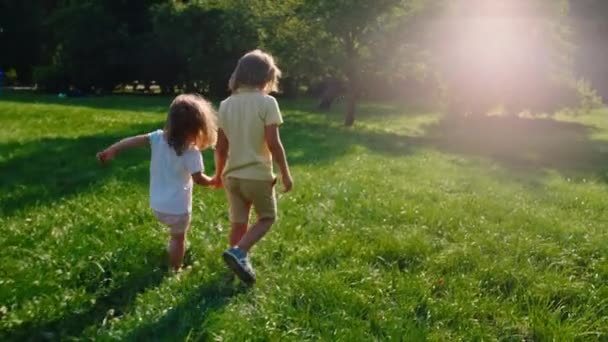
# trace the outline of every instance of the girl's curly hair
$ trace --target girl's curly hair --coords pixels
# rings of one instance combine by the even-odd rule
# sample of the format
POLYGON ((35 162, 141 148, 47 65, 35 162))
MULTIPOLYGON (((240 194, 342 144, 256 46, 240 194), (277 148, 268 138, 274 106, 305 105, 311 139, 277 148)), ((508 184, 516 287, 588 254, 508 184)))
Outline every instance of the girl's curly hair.
POLYGON ((215 145, 217 138, 217 117, 215 111, 209 102, 201 96, 193 94, 184 94, 176 97, 171 104, 165 126, 165 132, 168 144, 174 149, 177 155, 181 155, 186 150, 193 144, 201 151, 210 146, 215 145))

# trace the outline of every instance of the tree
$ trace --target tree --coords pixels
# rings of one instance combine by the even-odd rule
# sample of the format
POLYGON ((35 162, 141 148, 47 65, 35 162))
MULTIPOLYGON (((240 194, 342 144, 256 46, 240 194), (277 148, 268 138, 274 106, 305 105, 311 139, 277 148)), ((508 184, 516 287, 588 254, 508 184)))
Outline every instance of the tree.
POLYGON ((333 39, 329 36, 308 17, 305 12, 306 1, 300 0, 287 0, 278 2, 270 0, 255 0, 247 2, 252 5, 248 7, 255 24, 257 31, 260 47, 269 51, 278 59, 279 65, 283 72, 283 79, 281 83, 281 91, 288 96, 297 94, 299 84, 304 83, 309 85, 335 75, 336 71, 333 63, 328 63, 339 51, 333 39))
POLYGON ((44 25, 45 19, 55 6, 57 1, 44 1, 44 2, 28 0, 21 1, 7 0, 0 0, 0 47, 3 49, 0 57, 0 68, 7 70, 13 67, 17 73, 18 81, 22 83, 29 84, 32 79, 32 71, 34 66, 42 62, 49 49, 48 41, 49 35, 44 25))
MULTIPOLYGON (((276 7, 273 2, 258 0, 256 3, 262 23, 268 23, 261 28, 262 37, 261 41, 279 54, 280 60, 288 60, 288 72, 293 76, 315 73, 326 76, 330 74, 346 81, 347 99, 347 107, 344 120, 345 126, 350 126, 354 123, 357 103, 365 87, 361 80, 364 74, 375 73, 383 69, 384 61, 374 59, 380 55, 374 50, 378 45, 378 41, 400 27, 400 21, 411 19, 411 14, 426 2, 421 0, 380 0, 376 1, 356 0, 340 0, 330 1, 296 0, 286 1, 276 7)), ((400 46, 406 42, 399 40, 387 47, 392 51, 397 51, 400 46)))
POLYGON ((50 51, 36 69, 36 77, 40 87, 50 91, 60 91, 72 86, 84 91, 111 91, 118 85, 140 82, 148 86, 154 82, 160 85, 163 92, 172 93, 177 89, 185 91, 194 91, 219 96, 226 94, 229 75, 240 55, 258 46, 257 33, 246 6, 234 7, 228 5, 236 0, 182 2, 178 1, 146 0, 117 1, 109 0, 85 0, 81 1, 61 1, 44 24, 52 34, 50 51))
MULTIPOLYGON (((409 13, 415 10, 424 1, 384 0, 372 1, 358 0, 315 1, 310 0, 303 3, 304 7, 301 11, 315 24, 326 33, 329 39, 334 41, 340 52, 335 58, 327 60, 340 72, 347 82, 347 105, 344 121, 345 126, 352 126, 355 120, 356 105, 361 94, 362 87, 361 78, 363 71, 370 72, 374 69, 382 66, 383 61, 373 59, 374 53, 372 49, 375 40, 390 33, 396 27, 395 23, 402 19, 407 19, 409 13)), ((395 45, 402 44, 398 40, 395 45)))
POLYGON ((75 2, 66 1, 54 9, 45 23, 54 35, 50 40, 54 43, 46 65, 38 69, 37 77, 41 87, 51 90, 60 90, 73 86, 83 91, 98 90, 111 91, 118 82, 122 81, 129 69, 129 60, 126 47, 129 46, 129 35, 126 23, 120 21, 104 3, 99 1, 88 0, 75 2))
POLYGON ((608 41, 605 39, 608 34, 608 23, 605 18, 608 14, 608 2, 603 0, 575 0, 570 1, 571 15, 571 20, 574 31, 574 35, 576 44, 575 61, 575 67, 577 72, 583 77, 590 81, 604 99, 608 99, 608 67, 605 62, 608 51, 608 41))
POLYGON ((185 4, 170 2, 155 6, 152 11, 153 36, 149 52, 152 57, 149 67, 156 70, 147 76, 154 79, 166 88, 171 88, 170 83, 179 83, 183 89, 219 96, 225 95, 230 74, 240 56, 246 52, 257 47, 257 34, 245 7, 230 7, 228 2, 196 2, 185 4))

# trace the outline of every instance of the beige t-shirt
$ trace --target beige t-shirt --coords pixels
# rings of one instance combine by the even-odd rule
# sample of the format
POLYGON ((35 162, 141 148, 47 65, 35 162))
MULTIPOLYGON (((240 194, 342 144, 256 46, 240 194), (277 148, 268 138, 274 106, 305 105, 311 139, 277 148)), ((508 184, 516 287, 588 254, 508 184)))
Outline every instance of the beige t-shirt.
POLYGON ((265 127, 274 124, 280 125, 283 121, 278 104, 275 98, 256 89, 248 88, 240 88, 237 92, 221 102, 219 110, 219 127, 224 131, 229 143, 228 156, 223 176, 245 179, 260 180, 270 180, 274 179, 271 153, 265 140, 265 127))

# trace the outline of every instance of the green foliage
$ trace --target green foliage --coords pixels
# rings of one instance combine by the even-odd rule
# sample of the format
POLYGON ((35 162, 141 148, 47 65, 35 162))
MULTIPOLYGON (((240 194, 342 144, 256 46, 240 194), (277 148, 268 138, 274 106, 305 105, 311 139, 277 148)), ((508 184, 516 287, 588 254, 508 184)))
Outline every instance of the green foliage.
POLYGON ((111 91, 128 71, 128 60, 124 46, 128 46, 129 36, 125 23, 118 22, 104 3, 97 1, 81 1, 77 2, 69 2, 57 8, 48 20, 48 25, 54 34, 55 50, 50 64, 41 68, 37 75, 42 88, 57 88, 57 81, 63 79, 67 83, 60 85, 64 90, 71 86, 87 91, 95 89, 111 91))
MULTIPOLYGON (((454 121, 436 114, 382 104, 361 104, 356 130, 342 128, 337 111, 322 115, 311 112, 312 102, 281 101, 286 122, 281 131, 296 182, 295 192, 279 197, 280 218, 271 232, 254 250, 251 258, 258 272, 258 285, 249 290, 223 280, 225 269, 221 259, 229 227, 224 193, 199 188, 195 189, 189 267, 178 277, 164 274, 166 233, 148 209, 148 151, 128 151, 107 167, 98 166, 93 153, 123 136, 151 131, 162 126, 170 98, 114 97, 71 99, 8 93, 0 101, 0 227, 0 340, 41 340, 401 340, 416 341, 529 340, 605 340, 608 336, 608 238, 604 223, 608 221, 608 171, 605 160, 608 149, 608 122, 605 110, 576 117, 559 115, 551 120, 495 117, 454 121)), ((213 170, 210 151, 204 153, 209 173, 213 170)))
POLYGON ((400 1, 392 0, 378 2, 354 1, 325 2, 296 0, 280 2, 260 0, 252 1, 233 0, 188 2, 144 0, 120 3, 89 0, 82 2, 63 2, 57 5, 46 24, 54 34, 52 58, 35 72, 40 88, 50 90, 72 86, 87 91, 98 89, 108 91, 117 86, 137 82, 149 86, 156 81, 163 92, 173 92, 177 88, 183 91, 196 91, 217 96, 226 95, 226 81, 238 57, 248 50, 261 46, 276 54, 285 73, 285 93, 296 94, 301 83, 309 85, 331 78, 348 81, 351 97, 355 98, 365 94, 376 97, 392 97, 401 95, 397 89, 416 84, 412 79, 431 84, 432 73, 426 73, 423 78, 411 76, 424 65, 423 56, 408 39, 399 39, 408 23, 426 2, 421 0, 400 1), (370 80, 369 84, 359 80, 370 80))
POLYGON ((347 124, 353 122, 358 98, 385 100, 397 98, 407 102, 436 103, 443 93, 450 111, 460 114, 482 114, 500 105, 514 115, 523 111, 552 113, 564 107, 587 107, 588 97, 578 85, 581 77, 602 95, 606 95, 606 74, 603 62, 606 28, 601 19, 606 9, 602 1, 531 0, 495 1, 459 0, 389 0, 375 1, 351 0, 327 1, 297 0, 208 0, 192 1, 158 0, 108 1, 102 0, 31 2, 0 1, 0 43, 3 47, 2 69, 16 68, 20 83, 37 83, 40 89, 58 91, 74 87, 84 91, 121 91, 134 84, 143 85, 147 91, 153 85, 159 85, 162 92, 195 91, 218 97, 227 95, 226 83, 237 59, 246 51, 260 47, 275 54, 284 73, 282 93, 290 97, 307 88, 315 94, 326 84, 331 98, 347 94, 347 124), (509 32, 499 25, 506 20, 511 26, 509 32), (486 24, 490 21, 498 22, 496 28, 486 24))
POLYGON ((277 57, 286 78, 299 79, 308 82, 318 81, 335 74, 336 69, 332 62, 333 56, 339 52, 334 40, 326 33, 322 27, 306 16, 304 10, 308 5, 306 1, 299 0, 285 1, 280 2, 263 0, 257 0, 250 8, 258 23, 258 32, 261 46, 273 52, 277 57))
POLYGON ((61 66, 55 65, 50 65, 48 66, 41 66, 34 68, 33 77, 37 82, 38 87, 42 90, 49 92, 60 92, 66 90, 69 86, 70 82, 66 76, 66 72, 62 68, 61 66))
POLYGON ((137 81, 147 86, 155 82, 166 92, 173 92, 175 87, 188 91, 197 91, 218 96, 226 94, 227 80, 237 58, 243 53, 257 46, 257 36, 246 13, 229 7, 222 3, 202 2, 183 3, 171 1, 144 0, 120 3, 92 1, 66 2, 57 7, 47 22, 53 33, 54 52, 47 65, 40 67, 36 79, 41 88, 55 91, 60 88, 67 89, 70 85, 85 91, 99 90, 110 91, 117 86, 137 81))
POLYGON ((18 79, 18 74, 15 68, 11 68, 5 72, 3 76, 6 80, 7 81, 5 81, 7 85, 11 85, 15 84, 18 79))
POLYGON ((608 69, 605 62, 606 51, 608 51, 608 45, 605 38, 608 33, 608 25, 605 19, 608 9, 607 2, 599 0, 585 0, 583 1, 570 1, 570 7, 571 19, 573 31, 573 41, 577 48, 574 55, 575 70, 583 77, 588 80, 604 99, 608 98, 608 69))
POLYGON ((228 78, 237 60, 243 53, 256 47, 257 43, 256 35, 249 18, 244 13, 229 8, 201 3, 180 4, 175 2, 160 4, 152 9, 153 40, 150 55, 154 56, 154 62, 147 66, 151 69, 147 77, 151 80, 157 80, 161 85, 172 82, 182 85, 185 90, 192 90, 217 96, 226 94, 228 78))
MULTIPOLYGON (((392 0, 369 2, 370 1, 349 0, 347 1, 290 1, 278 15, 273 11, 269 23, 278 22, 276 35, 284 42, 294 41, 289 45, 301 45, 297 39, 303 36, 309 37, 302 50, 296 50, 301 56, 295 59, 296 70, 310 70, 309 64, 317 66, 317 71, 326 78, 328 74, 345 81, 349 104, 344 123, 350 126, 354 120, 354 114, 357 99, 367 90, 375 89, 372 85, 366 85, 363 80, 383 73, 389 86, 381 89, 390 89, 390 81, 399 78, 385 68, 387 64, 394 64, 398 60, 403 62, 406 57, 402 54, 397 58, 382 58, 396 54, 407 41, 382 39, 389 35, 407 19, 425 1, 402 1, 392 0), (310 58, 309 50, 314 53, 314 58, 310 58), (285 28, 292 34, 284 34, 285 28)), ((292 51, 278 49, 279 57, 282 51, 292 51)))
POLYGON ((34 66, 44 61, 49 48, 48 43, 48 32, 44 30, 43 23, 55 5, 56 1, 46 1, 42 2, 33 0, 16 1, 8 0, 0 0, 0 46, 2 50, 2 55, 0 59, 0 69, 7 70, 11 68, 15 68, 19 77, 18 82, 28 84, 32 81, 32 70, 34 66))

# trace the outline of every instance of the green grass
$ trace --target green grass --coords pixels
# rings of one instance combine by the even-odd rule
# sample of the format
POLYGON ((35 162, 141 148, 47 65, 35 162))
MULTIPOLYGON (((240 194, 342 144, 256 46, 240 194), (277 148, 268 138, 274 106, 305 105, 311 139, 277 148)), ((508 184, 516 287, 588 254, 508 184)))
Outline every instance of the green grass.
MULTIPOLYGON (((296 183, 295 192, 279 197, 280 218, 270 234, 254 249, 253 260, 260 278, 253 290, 226 284, 220 255, 226 244, 229 225, 223 193, 199 188, 195 192, 190 265, 179 277, 164 274, 166 233, 149 211, 147 201, 148 153, 144 150, 126 153, 107 168, 97 165, 94 153, 122 136, 150 131, 161 126, 170 98, 120 97, 65 99, 25 94, 4 94, 0 104, 0 340, 88 339, 113 340, 373 340, 444 341, 499 340, 503 341, 608 340, 608 112, 604 110, 577 117, 561 115, 554 119, 513 119, 494 117, 481 120, 455 121, 434 113, 388 105, 364 105, 355 129, 341 128, 338 111, 320 115, 309 101, 281 101, 286 123, 281 131, 296 183)), ((213 170, 209 150, 204 155, 209 170, 213 170)))

